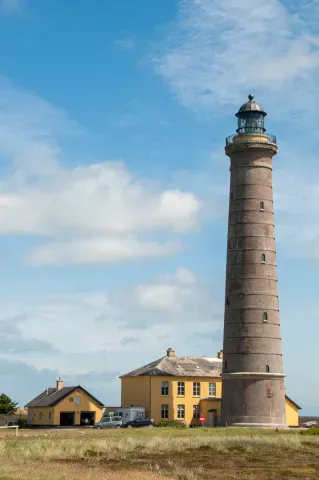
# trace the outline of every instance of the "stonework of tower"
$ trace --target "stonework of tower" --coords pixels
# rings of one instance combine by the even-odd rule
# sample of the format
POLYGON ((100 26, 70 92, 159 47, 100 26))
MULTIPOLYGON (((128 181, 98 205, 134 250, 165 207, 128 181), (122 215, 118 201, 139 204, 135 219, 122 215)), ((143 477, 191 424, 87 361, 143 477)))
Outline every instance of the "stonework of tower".
POLYGON ((270 426, 285 427, 285 396, 278 295, 274 217, 272 179, 272 158, 277 152, 276 137, 265 133, 264 120, 266 113, 254 100, 254 96, 249 94, 249 101, 241 107, 236 116, 238 120, 237 134, 227 138, 225 151, 230 160, 230 185, 227 254, 222 385, 222 424, 238 426, 270 426))

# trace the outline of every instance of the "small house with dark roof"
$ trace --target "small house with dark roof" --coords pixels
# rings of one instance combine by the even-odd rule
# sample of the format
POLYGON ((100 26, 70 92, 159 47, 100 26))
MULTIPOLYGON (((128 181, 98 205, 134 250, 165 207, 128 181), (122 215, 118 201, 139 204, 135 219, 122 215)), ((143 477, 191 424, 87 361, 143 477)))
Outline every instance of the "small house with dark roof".
MULTIPOLYGON (((189 356, 176 356, 173 349, 169 348, 165 356, 148 364, 127 373, 121 376, 121 406, 144 407, 147 415, 157 421, 162 420, 178 420, 190 425, 198 425, 200 421, 200 415, 204 417, 206 425, 218 425, 221 411, 222 387, 222 367, 223 351, 218 352, 217 357, 189 356)), ((288 426, 299 426, 298 414, 300 407, 286 395, 286 417, 288 426)))
POLYGON ((28 413, 28 424, 31 426, 89 426, 101 420, 104 405, 96 398, 81 386, 74 386, 64 387, 62 379, 58 379, 55 388, 48 388, 41 393, 26 405, 28 413))

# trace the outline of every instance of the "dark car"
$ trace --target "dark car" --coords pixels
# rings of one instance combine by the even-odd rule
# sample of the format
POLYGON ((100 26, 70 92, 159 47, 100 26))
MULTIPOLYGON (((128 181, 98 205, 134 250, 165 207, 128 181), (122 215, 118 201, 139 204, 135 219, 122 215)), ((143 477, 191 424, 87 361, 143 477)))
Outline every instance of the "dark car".
POLYGON ((146 427, 151 428, 156 426, 154 420, 146 418, 136 418, 135 420, 127 422, 124 426, 123 424, 123 428, 139 428, 146 427))

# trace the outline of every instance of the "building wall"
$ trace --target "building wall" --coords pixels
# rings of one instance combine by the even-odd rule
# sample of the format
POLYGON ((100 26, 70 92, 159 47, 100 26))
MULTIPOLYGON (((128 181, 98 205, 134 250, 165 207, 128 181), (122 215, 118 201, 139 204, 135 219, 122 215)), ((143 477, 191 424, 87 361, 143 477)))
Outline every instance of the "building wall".
POLYGON ((95 422, 99 422, 102 416, 103 408, 81 389, 73 392, 55 406, 53 407, 32 407, 28 409, 28 421, 30 425, 35 425, 39 426, 44 425, 60 425, 60 412, 75 412, 75 425, 80 425, 80 418, 81 412, 95 412, 95 422), (80 397, 80 405, 76 405, 75 401, 75 397, 80 397), (74 401, 69 401, 71 397, 74 401), (50 417, 50 412, 51 414, 51 420, 50 417))
POLYGON ((286 402, 285 400, 286 408, 286 422, 289 427, 298 427, 299 425, 299 411, 297 407, 286 397, 286 402))
POLYGON ((125 377, 121 378, 121 407, 126 407, 132 405, 137 407, 141 407, 146 409, 146 414, 149 415, 150 406, 151 390, 150 391, 151 385, 152 377, 145 376, 141 377, 125 377))
MULTIPOLYGON (((146 414, 157 421, 161 420, 161 411, 162 405, 168 405, 168 420, 178 420, 178 405, 185 405, 185 423, 195 425, 200 423, 198 419, 193 419, 193 406, 198 405, 198 412, 204 416, 205 420, 205 424, 209 425, 212 414, 220 420, 221 410, 221 401, 219 400, 222 396, 222 379, 219 377, 180 377, 158 376, 150 376, 146 377, 126 377, 122 378, 122 407, 132 405, 135 407, 142 407, 146 409, 146 414), (178 396, 177 386, 178 382, 185 382, 185 396, 178 396), (209 396, 209 383, 216 383, 216 400, 209 396), (168 382, 169 391, 167 396, 161 396, 161 388, 162 382, 168 382), (200 382, 200 396, 193 396, 193 382, 200 382), (209 415, 209 410, 217 410, 213 412, 209 415)), ((287 424, 290 426, 298 426, 298 410, 296 406, 286 398, 286 406, 287 424)))
POLYGON ((43 425, 54 425, 54 408, 52 407, 31 407, 33 408, 28 408, 28 415, 27 417, 29 426, 30 425, 35 425, 39 426, 43 425))
POLYGON ((59 426, 60 422, 60 412, 75 412, 75 425, 80 425, 80 416, 81 412, 95 412, 95 422, 99 422, 102 416, 103 408, 81 389, 78 389, 64 399, 60 402, 54 407, 54 424, 59 426), (80 405, 76 405, 75 401, 75 397, 80 397, 80 405), (70 397, 73 398, 73 402, 70 401, 70 397))
POLYGON ((136 407, 144 407, 147 412, 146 414, 157 421, 161 420, 161 413, 162 405, 168 405, 169 420, 178 419, 178 405, 184 405, 185 409, 185 422, 189 424, 193 421, 193 405, 199 405, 202 398, 209 398, 209 383, 216 383, 216 397, 220 398, 221 392, 221 378, 209 377, 182 377, 150 376, 148 377, 126 377, 122 378, 122 407, 132 405, 136 407), (168 382, 169 391, 167 396, 161 396, 161 388, 162 382, 168 382), (185 396, 178 396, 178 382, 185 382, 185 396), (200 396, 193 396, 193 385, 194 381, 200 383, 200 396))

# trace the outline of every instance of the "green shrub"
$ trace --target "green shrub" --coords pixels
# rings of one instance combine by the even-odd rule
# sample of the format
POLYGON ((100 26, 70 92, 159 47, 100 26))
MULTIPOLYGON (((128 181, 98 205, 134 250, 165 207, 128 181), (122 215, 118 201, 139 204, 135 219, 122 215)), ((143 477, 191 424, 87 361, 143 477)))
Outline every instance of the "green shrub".
POLYGON ((17 424, 18 423, 19 428, 26 428, 28 427, 27 418, 26 416, 19 416, 18 420, 17 424))
POLYGON ((183 428, 187 428, 187 426, 183 423, 176 421, 162 420, 157 423, 157 427, 161 428, 165 427, 172 428, 178 428, 182 429, 183 428))
POLYGON ((312 427, 306 430, 302 430, 300 433, 303 435, 319 435, 319 426, 315 426, 317 427, 312 427))

